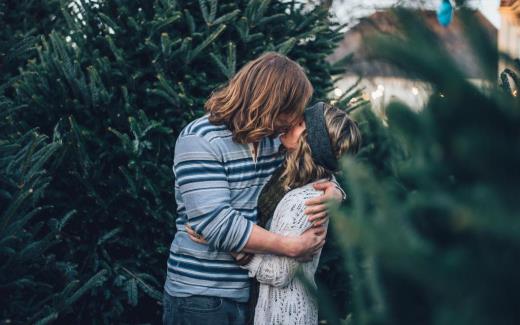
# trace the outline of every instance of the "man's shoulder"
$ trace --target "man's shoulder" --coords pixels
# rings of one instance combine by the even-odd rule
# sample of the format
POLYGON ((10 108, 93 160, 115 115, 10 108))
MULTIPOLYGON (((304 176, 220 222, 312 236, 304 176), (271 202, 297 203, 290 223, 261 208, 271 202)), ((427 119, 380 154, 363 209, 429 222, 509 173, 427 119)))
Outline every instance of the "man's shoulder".
POLYGON ((214 124, 209 121, 209 115, 208 114, 196 119, 191 122, 181 131, 180 136, 196 136, 200 137, 209 141, 222 138, 226 138, 232 135, 231 132, 226 125, 218 125, 214 124))

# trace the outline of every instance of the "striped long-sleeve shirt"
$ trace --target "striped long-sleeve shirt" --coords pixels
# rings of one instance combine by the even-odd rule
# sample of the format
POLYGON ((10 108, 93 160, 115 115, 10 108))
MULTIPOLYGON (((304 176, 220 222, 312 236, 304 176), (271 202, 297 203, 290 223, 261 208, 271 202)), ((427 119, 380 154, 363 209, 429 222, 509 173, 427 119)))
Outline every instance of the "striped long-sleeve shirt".
POLYGON ((280 143, 278 139, 265 138, 259 143, 257 159, 253 158, 248 145, 233 142, 231 131, 222 125, 212 125, 205 116, 192 122, 184 128, 177 140, 174 157, 175 195, 178 216, 176 222, 177 232, 171 245, 165 289, 172 296, 206 295, 230 298, 240 301, 247 301, 249 297, 249 282, 247 272, 239 267, 229 253, 231 251, 240 251, 246 244, 257 220, 257 200, 262 188, 282 161, 282 157, 278 151, 280 143), (207 240, 208 244, 199 244, 190 240, 183 226, 187 223, 207 240))

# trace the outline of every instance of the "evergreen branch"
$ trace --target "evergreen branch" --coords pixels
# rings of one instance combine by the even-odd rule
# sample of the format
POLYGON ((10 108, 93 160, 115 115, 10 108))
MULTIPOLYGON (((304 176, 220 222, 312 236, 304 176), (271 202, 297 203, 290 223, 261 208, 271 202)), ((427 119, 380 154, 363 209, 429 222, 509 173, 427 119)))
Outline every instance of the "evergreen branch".
POLYGON ((132 306, 136 306, 138 303, 138 293, 137 284, 135 279, 130 279, 127 283, 125 289, 127 292, 128 301, 132 306))
MULTIPOLYGON (((106 275, 108 272, 105 268, 93 276, 82 286, 78 289, 60 305, 55 307, 56 309, 48 315, 44 317, 35 323, 47 324, 49 320, 51 321, 57 318, 61 312, 76 302, 80 298, 88 291, 95 287, 99 286, 106 281, 106 275)), ((72 287, 76 287, 76 284, 72 285, 69 284, 62 293, 64 297, 63 292, 70 294, 72 287)), ((39 317, 39 313, 30 318, 30 323, 34 322, 34 319, 39 317)))
POLYGON ((290 38, 276 47, 278 52, 282 54, 287 55, 292 49, 296 43, 297 41, 297 39, 293 37, 290 38))
POLYGON ((97 242, 97 246, 100 246, 118 234, 122 231, 122 227, 118 227, 114 229, 105 234, 100 238, 99 238, 97 242))
POLYGON ((105 35, 105 39, 107 40, 107 44, 109 45, 109 48, 114 56, 114 57, 116 60, 116 62, 122 63, 124 62, 123 51, 122 49, 118 48, 115 44, 113 39, 111 35, 105 35))
POLYGON ((227 26, 225 25, 220 25, 213 33, 194 49, 189 55, 188 63, 194 60, 200 53, 203 50, 209 45, 213 42, 214 42, 217 37, 225 30, 227 26))
POLYGON ((163 90, 159 89, 147 89, 147 93, 153 94, 163 98, 167 100, 170 104, 174 105, 178 105, 179 103, 179 99, 177 95, 176 98, 172 97, 171 94, 163 90))
POLYGON ((161 3, 163 7, 171 10, 175 9, 177 6, 177 1, 175 0, 160 0, 161 3))
MULTIPOLYGON (((7 238, 20 232, 29 220, 35 215, 43 210, 43 208, 42 207, 38 207, 33 209, 21 217, 16 221, 7 226, 5 229, 0 232, 0 238, 7 238)), ((3 240, 0 240, 0 244, 1 244, 3 240)))
POLYGON ((280 14, 275 14, 271 16, 267 17, 264 17, 259 20, 257 24, 258 27, 269 24, 273 24, 279 21, 283 20, 287 18, 287 15, 284 13, 278 13, 280 14))
POLYGON ((116 23, 109 17, 103 13, 102 12, 98 12, 97 15, 102 23, 110 28, 115 32, 113 33, 119 33, 120 31, 118 24, 116 23))
POLYGON ((263 39, 266 36, 262 33, 255 33, 250 35, 249 35, 247 39, 247 42, 251 43, 252 42, 263 39))
POLYGON ((209 18, 208 25, 212 25, 212 24, 214 21, 217 13, 218 1, 216 0, 208 0, 210 3, 210 7, 209 18))
POLYGON ((172 98, 171 102, 176 105, 180 100, 178 92, 173 88, 170 81, 162 74, 157 74, 157 79, 159 83, 160 89, 157 89, 157 93, 155 94, 162 95, 161 91, 163 91, 168 95, 164 98, 172 98))
POLYGON ((206 5, 206 1, 208 0, 198 0, 199 5, 202 16, 207 25, 211 24, 210 23, 209 15, 207 6, 206 5))
POLYGON ((58 312, 51 312, 50 314, 39 320, 34 323, 34 325, 45 325, 50 323, 54 321, 58 318, 59 314, 58 312))
POLYGON ((182 18, 182 14, 180 12, 176 12, 172 14, 172 16, 165 20, 157 24, 153 25, 149 35, 148 38, 152 38, 155 34, 160 32, 173 24, 182 18))
POLYGON ((70 306, 71 305, 84 295, 87 291, 102 284, 107 280, 106 276, 108 272, 106 269, 103 269, 90 278, 86 283, 82 286, 73 294, 67 300, 65 304, 66 306, 70 306))
POLYGON ((235 74, 236 68, 236 46, 233 42, 229 42, 227 45, 227 67, 229 71, 231 76, 235 74))
POLYGON ((138 276, 123 266, 122 269, 130 275, 136 283, 138 283, 141 288, 151 297, 155 299, 160 301, 162 298, 162 294, 147 284, 138 276))
MULTIPOLYGON (((21 173, 22 175, 26 174, 28 167, 29 162, 33 156, 34 151, 38 145, 39 144, 38 139, 39 138, 37 133, 33 133, 33 140, 30 146, 27 154, 21 167, 21 173)), ((9 173, 10 169, 8 165, 7 172, 9 173)), ((17 160, 13 160, 13 162, 15 161, 17 160)), ((10 165, 13 166, 15 165, 10 165)))
POLYGON ((249 28, 248 24, 247 19, 246 17, 241 17, 234 25, 239 34, 242 41, 242 42, 247 43, 249 39, 249 28))
POLYGON ((184 9, 184 13, 186 22, 188 25, 188 29, 189 27, 190 34, 192 34, 196 32, 196 27, 193 16, 191 14, 188 9, 184 9))
POLYGON ((90 167, 93 164, 88 154, 83 142, 81 133, 77 124, 73 116, 69 116, 69 121, 71 128, 73 134, 76 141, 76 148, 78 153, 79 163, 82 168, 84 175, 88 175, 90 167))
POLYGON ((4 212, 2 216, 2 224, 0 228, 0 233, 3 234, 10 223, 11 219, 16 216, 14 215, 18 210, 32 195, 33 189, 27 189, 17 194, 14 199, 4 212))
POLYGON ((212 58, 214 62, 220 70, 226 77, 228 79, 230 79, 232 75, 226 66, 221 60, 215 53, 209 53, 210 57, 212 58))
POLYGON ((34 155, 36 159, 32 162, 32 166, 27 172, 27 177, 29 178, 42 170, 44 166, 48 161, 56 152, 61 146, 60 144, 56 143, 51 143, 38 150, 34 155))
POLYGON ((135 199, 138 197, 138 193, 137 186, 134 181, 134 179, 129 173, 123 166, 119 166, 118 168, 121 172, 127 181, 127 182, 130 187, 130 192, 128 189, 127 192, 135 199))
POLYGON ((241 11, 238 9, 234 10, 234 11, 224 15, 218 18, 211 23, 210 26, 214 26, 220 24, 226 23, 232 20, 237 16, 239 15, 241 11))

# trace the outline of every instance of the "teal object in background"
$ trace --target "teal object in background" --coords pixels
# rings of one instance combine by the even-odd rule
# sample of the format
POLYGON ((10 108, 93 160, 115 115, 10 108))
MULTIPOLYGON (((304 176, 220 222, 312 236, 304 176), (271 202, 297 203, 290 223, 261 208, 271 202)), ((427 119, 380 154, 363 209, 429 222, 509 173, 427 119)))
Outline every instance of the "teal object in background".
POLYGON ((451 23, 453 16, 453 8, 449 0, 443 0, 439 7, 438 6, 437 15, 438 20, 441 25, 446 27, 447 26, 451 23))

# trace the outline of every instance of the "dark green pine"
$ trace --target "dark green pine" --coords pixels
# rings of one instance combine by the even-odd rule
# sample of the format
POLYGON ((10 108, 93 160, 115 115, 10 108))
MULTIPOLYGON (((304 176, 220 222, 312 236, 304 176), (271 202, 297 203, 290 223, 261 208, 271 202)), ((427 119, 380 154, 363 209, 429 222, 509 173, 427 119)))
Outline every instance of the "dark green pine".
MULTIPOLYGON (((57 237, 47 236, 55 244, 48 251, 52 257, 44 263, 54 272, 41 274, 45 279, 37 278, 45 292, 27 282, 22 295, 10 299, 2 318, 25 324, 28 318, 35 321, 80 324, 159 323, 161 316, 160 302, 170 244, 175 230, 174 176, 172 172, 173 149, 178 132, 190 121, 204 113, 204 103, 213 90, 222 85, 248 61, 269 50, 282 52, 301 63, 315 87, 315 100, 323 99, 332 89, 332 67, 323 59, 333 51, 340 32, 322 9, 305 9, 295 2, 277 1, 134 1, 108 0, 103 1, 76 1, 70 6, 64 1, 31 1, 3 2, 1 8, 19 8, 15 11, 1 12, 12 22, 20 22, 18 40, 30 40, 25 35, 33 35, 36 43, 29 43, 26 55, 10 61, 8 73, 1 76, 7 84, 9 103, 2 106, 2 140, 8 138, 7 146, 16 143, 16 137, 37 132, 45 144, 58 147, 40 166, 28 158, 22 159, 31 173, 46 177, 47 184, 39 193, 37 206, 46 206, 23 229, 32 236, 28 244, 47 234, 53 234, 45 225, 55 227, 63 217, 75 211, 57 237), (42 17, 37 21, 32 13, 21 10, 35 5, 42 17), (16 310, 16 306, 32 302, 24 313, 16 310), (43 22, 33 31, 24 30, 36 21, 43 22), (61 298, 52 299, 59 292, 61 298)), ((4 163, 19 166, 13 154, 4 159, 4 163)), ((10 204, 14 194, 5 195, 6 204, 10 204)), ((18 148, 22 153, 28 148, 26 144, 18 148)), ((0 44, 2 51, 11 45, 0 44)), ((23 217, 19 211, 16 221, 23 217)))

